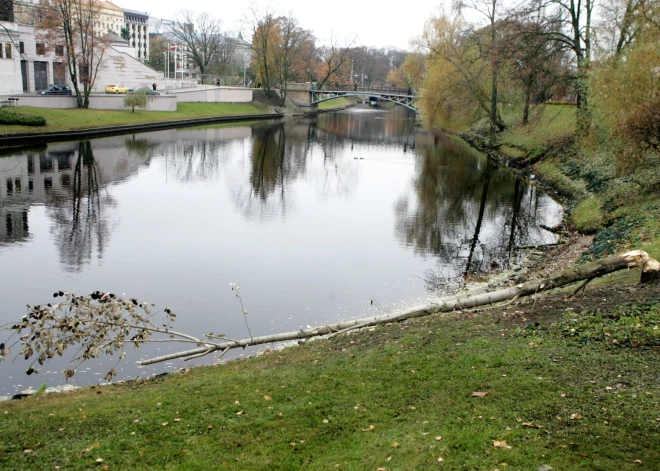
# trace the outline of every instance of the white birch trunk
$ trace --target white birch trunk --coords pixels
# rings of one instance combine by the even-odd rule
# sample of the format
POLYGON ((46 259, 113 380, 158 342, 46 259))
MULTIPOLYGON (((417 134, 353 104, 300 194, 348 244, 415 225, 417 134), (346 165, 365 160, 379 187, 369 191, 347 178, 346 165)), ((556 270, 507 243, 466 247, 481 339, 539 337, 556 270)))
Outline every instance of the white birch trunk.
POLYGON ((649 258, 647 252, 637 250, 564 270, 557 274, 541 280, 535 280, 507 288, 491 292, 447 299, 441 303, 414 310, 396 313, 391 313, 365 318, 346 321, 283 333, 225 342, 136 362, 142 366, 184 357, 199 356, 221 350, 225 351, 229 349, 315 337, 349 329, 360 328, 438 313, 466 309, 498 303, 568 285, 575 282, 599 277, 616 271, 640 266, 649 272, 655 270, 656 277, 660 266, 659 262, 649 258))

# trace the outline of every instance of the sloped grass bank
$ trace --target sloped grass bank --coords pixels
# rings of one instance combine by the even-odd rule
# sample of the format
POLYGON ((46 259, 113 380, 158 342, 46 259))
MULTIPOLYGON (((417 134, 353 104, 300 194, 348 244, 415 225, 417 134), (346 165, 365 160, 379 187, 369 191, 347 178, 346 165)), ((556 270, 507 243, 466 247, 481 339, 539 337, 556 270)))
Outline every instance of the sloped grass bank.
MULTIPOLYGON (((557 470, 607 469, 630 470, 660 468, 660 360, 657 342, 658 303, 653 290, 627 288, 625 294, 584 313, 558 296, 491 313, 439 316, 380 327, 368 332, 338 337, 219 366, 200 368, 138 384, 100 387, 3 403, 0 408, 0 469, 122 469, 197 470, 220 469, 366 469, 409 470, 413 469, 532 470, 545 463, 557 470), (619 338, 615 314, 626 312, 622 329, 640 329, 635 345, 623 341, 614 348, 611 340, 619 338), (583 342, 594 336, 579 329, 598 329, 598 341, 583 342), (634 297, 630 305, 615 306, 620 299, 634 297), (472 397, 472 392, 487 392, 486 397, 472 397), (606 319, 601 326, 594 318, 606 319)), ((609 293, 589 289, 594 304, 609 293)))
POLYGON ((124 125, 153 123, 195 118, 257 114, 265 113, 268 109, 251 103, 178 103, 176 112, 165 112, 142 110, 137 110, 133 114, 130 109, 122 110, 61 109, 28 107, 16 107, 11 110, 26 116, 41 116, 46 119, 46 125, 36 128, 28 126, 12 125, 2 126, 0 134, 6 134, 28 132, 62 131, 124 125))

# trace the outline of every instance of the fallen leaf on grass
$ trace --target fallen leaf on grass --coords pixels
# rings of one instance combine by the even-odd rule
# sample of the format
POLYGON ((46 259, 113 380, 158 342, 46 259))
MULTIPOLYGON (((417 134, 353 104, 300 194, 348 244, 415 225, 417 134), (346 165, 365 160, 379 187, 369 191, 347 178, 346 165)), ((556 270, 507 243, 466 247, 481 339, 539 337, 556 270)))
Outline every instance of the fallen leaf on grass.
POLYGON ((442 440, 442 436, 437 436, 436 435, 435 440, 438 441, 442 440))
POLYGON ((505 440, 501 440, 501 441, 496 440, 492 442, 494 447, 503 448, 508 448, 507 443, 505 440))
POLYGON ((375 429, 375 426, 374 425, 370 425, 369 428, 365 429, 362 429, 363 432, 370 431, 375 429))
POLYGON ((399 443, 398 442, 394 442, 390 445, 392 445, 392 447, 398 447, 399 445, 399 443))
POLYGON ((264 395, 264 400, 268 401, 272 399, 270 396, 266 395, 264 395))
POLYGON ((24 452, 24 454, 28 454, 32 452, 32 450, 30 449, 25 449, 24 452))
POLYGON ((207 427, 208 430, 209 428, 209 430, 213 428, 213 427, 210 423, 207 427))
POLYGON ((440 457, 436 460, 439 462, 443 462, 445 460, 441 457, 440 457))
POLYGON ((571 421, 572 420, 581 419, 582 417, 582 415, 578 413, 575 413, 570 416, 571 421))
POLYGON ((474 391, 476 392, 472 392, 471 397, 484 397, 488 395, 490 393, 488 392, 482 392, 474 391))
POLYGON ((534 424, 533 422, 524 422, 521 424, 525 427, 529 427, 536 428, 540 429, 544 427, 541 425, 534 424))
POLYGON ((244 414, 244 411, 240 411, 235 414, 239 416, 244 414))
POLYGON ((96 461, 97 464, 99 464, 103 463, 103 459, 101 458, 97 458, 96 461))
POLYGON ((321 422, 324 424, 328 424, 329 422, 329 420, 327 419, 325 419, 321 422))
POLYGON ((174 422, 179 422, 182 420, 180 418, 176 418, 175 417, 174 422))
POLYGON ((168 422, 163 422, 161 425, 164 427, 168 425, 168 422))

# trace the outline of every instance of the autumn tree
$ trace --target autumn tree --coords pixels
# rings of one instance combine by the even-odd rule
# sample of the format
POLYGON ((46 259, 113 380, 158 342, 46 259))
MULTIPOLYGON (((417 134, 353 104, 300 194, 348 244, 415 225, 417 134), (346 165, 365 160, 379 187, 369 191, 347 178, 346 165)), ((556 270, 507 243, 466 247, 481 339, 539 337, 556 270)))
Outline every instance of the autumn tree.
POLYGON ((331 38, 330 43, 319 48, 319 67, 317 70, 317 76, 318 88, 321 88, 328 82, 340 83, 344 82, 349 83, 344 77, 351 74, 346 69, 350 70, 350 66, 351 54, 353 50, 353 41, 347 42, 345 46, 339 46, 337 42, 336 38, 331 38))
POLYGON ((89 96, 93 88, 99 69, 102 65, 105 53, 110 43, 108 32, 95 28, 95 23, 99 20, 100 4, 97 0, 44 0, 40 5, 36 28, 38 40, 44 43, 49 50, 63 49, 64 57, 77 99, 79 108, 89 108, 89 96))
POLYGON ((163 35, 151 35, 150 40, 150 51, 147 63, 150 67, 158 71, 165 71, 166 56, 168 44, 167 38, 163 35))
POLYGON ((506 126, 500 114, 497 97, 492 97, 493 90, 497 95, 497 78, 493 88, 492 69, 488 59, 495 60, 485 56, 486 45, 490 32, 488 28, 476 31, 466 24, 459 12, 452 15, 443 14, 430 20, 427 24, 423 36, 417 43, 420 50, 428 52, 428 73, 423 85, 425 92, 419 103, 431 124, 435 122, 447 126, 452 122, 467 124, 473 123, 484 117, 488 119, 491 140, 495 131, 505 130, 506 126))
POLYGON ((286 101, 287 88, 287 84, 292 73, 291 68, 294 58, 305 52, 306 41, 311 37, 311 32, 305 30, 299 25, 298 21, 291 14, 276 18, 272 46, 276 78, 280 85, 282 102, 286 101))
MULTIPOLYGON (((648 175, 657 174, 657 164, 660 160, 660 83, 658 79, 658 64, 660 64, 660 25, 655 14, 649 15, 648 11, 658 12, 659 2, 646 1, 637 3, 636 13, 626 25, 615 37, 621 38, 625 35, 624 30, 637 32, 624 41, 617 40, 608 57, 602 59, 594 71, 592 79, 594 110, 597 114, 600 129, 610 134, 618 170, 623 173, 634 170, 639 174, 644 173, 640 170, 645 167, 648 175)), ((657 180, 643 186, 650 187, 658 184, 657 180)))
POLYGON ((264 88, 266 96, 270 97, 275 95, 273 88, 276 72, 275 56, 274 52, 277 46, 278 40, 277 16, 275 12, 269 8, 262 10, 253 5, 244 19, 244 22, 249 29, 252 35, 252 48, 254 56, 255 66, 255 70, 258 80, 264 88))
POLYGON ((505 126, 498 109, 499 103, 498 89, 501 69, 505 61, 502 51, 501 30, 506 22, 501 19, 501 0, 462 0, 458 5, 459 9, 464 8, 473 10, 484 16, 487 21, 486 29, 472 36, 474 45, 479 51, 479 55, 488 65, 490 76, 490 103, 488 108, 489 118, 489 142, 492 147, 495 143, 496 132, 504 130, 505 126))
POLYGON ((386 83, 394 85, 398 87, 406 87, 415 90, 419 90, 423 81, 426 70, 426 57, 420 53, 411 53, 406 56, 405 60, 401 66, 392 68, 387 75, 386 83))
POLYGON ((170 28, 170 33, 175 42, 182 44, 188 57, 197 67, 200 73, 204 74, 208 66, 216 61, 220 52, 223 42, 223 37, 221 27, 221 21, 206 13, 196 14, 188 10, 184 10, 178 14, 170 28))

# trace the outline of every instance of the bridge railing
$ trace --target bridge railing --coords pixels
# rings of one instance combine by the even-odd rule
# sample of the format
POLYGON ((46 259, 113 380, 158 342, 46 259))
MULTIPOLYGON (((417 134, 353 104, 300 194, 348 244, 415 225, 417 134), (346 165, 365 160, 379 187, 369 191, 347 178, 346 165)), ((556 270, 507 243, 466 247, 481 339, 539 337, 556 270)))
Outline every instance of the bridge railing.
POLYGON ((376 86, 344 85, 339 84, 335 85, 329 85, 325 84, 319 91, 350 91, 368 93, 382 93, 387 94, 410 95, 416 94, 411 88, 401 88, 382 86, 376 86))

